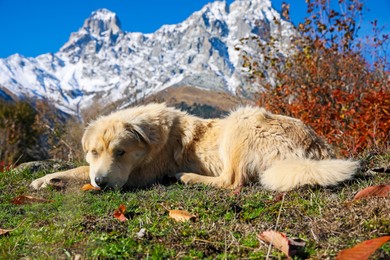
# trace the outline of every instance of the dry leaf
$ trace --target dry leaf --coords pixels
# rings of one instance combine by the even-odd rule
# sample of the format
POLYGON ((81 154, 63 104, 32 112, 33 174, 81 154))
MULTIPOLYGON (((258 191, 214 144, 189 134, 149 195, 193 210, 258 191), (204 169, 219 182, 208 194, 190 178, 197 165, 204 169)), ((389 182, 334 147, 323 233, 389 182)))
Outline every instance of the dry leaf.
POLYGON ((1 229, 0 227, 0 236, 4 235, 8 235, 10 231, 11 232, 13 230, 1 229))
POLYGON ((364 241, 363 242, 358 244, 352 248, 346 249, 339 252, 336 259, 341 260, 359 260, 368 259, 377 249, 390 240, 390 236, 384 236, 377 238, 373 239, 364 241))
POLYGON ((19 205, 20 204, 26 204, 39 203, 43 203, 54 202, 51 200, 44 199, 42 198, 38 198, 30 196, 25 195, 21 195, 21 196, 16 197, 11 200, 11 203, 19 205))
POLYGON ((272 201, 274 203, 282 201, 284 196, 285 196, 285 193, 279 193, 275 195, 272 201))
POLYGON ((281 251, 288 256, 289 256, 289 242, 287 237, 285 234, 270 230, 271 231, 265 231, 260 234, 257 235, 259 239, 267 243, 271 243, 274 247, 281 251))
POLYGON ((278 232, 270 230, 271 231, 265 231, 260 234, 257 235, 258 239, 267 243, 271 243, 274 247, 281 251, 289 257, 296 255, 302 250, 305 245, 305 242, 301 240, 288 238, 285 234, 278 232))
POLYGON ((128 219, 124 214, 126 210, 126 207, 122 204, 121 204, 118 209, 115 210, 113 216, 122 222, 127 221, 128 219))
POLYGON ((375 186, 371 186, 364 189, 358 192, 353 199, 354 200, 358 200, 362 198, 369 197, 388 197, 390 193, 390 185, 379 185, 375 186))
POLYGON ((179 222, 184 222, 192 220, 196 219, 195 218, 195 216, 191 214, 187 211, 181 210, 169 210, 169 217, 179 222))
POLYGON ((88 183, 88 184, 83 185, 81 189, 81 190, 85 191, 94 190, 100 190, 102 189, 98 187, 94 187, 92 184, 88 183))

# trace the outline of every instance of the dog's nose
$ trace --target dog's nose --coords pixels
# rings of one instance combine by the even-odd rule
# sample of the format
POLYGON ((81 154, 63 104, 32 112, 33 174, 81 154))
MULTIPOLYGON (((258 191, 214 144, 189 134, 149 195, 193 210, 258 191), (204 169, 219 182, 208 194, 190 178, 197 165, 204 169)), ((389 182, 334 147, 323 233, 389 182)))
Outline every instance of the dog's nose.
POLYGON ((106 178, 102 177, 95 177, 95 183, 100 187, 105 187, 107 185, 107 181, 106 178))

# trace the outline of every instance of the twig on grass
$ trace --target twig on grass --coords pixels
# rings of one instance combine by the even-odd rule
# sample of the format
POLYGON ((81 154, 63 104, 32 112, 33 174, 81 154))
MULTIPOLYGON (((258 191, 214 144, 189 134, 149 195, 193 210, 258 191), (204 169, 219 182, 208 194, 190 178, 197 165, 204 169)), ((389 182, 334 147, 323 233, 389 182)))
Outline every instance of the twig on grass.
MULTIPOLYGON (((281 214, 282 208, 283 208, 283 204, 285 199, 285 193, 283 193, 283 195, 281 203, 278 214, 277 221, 276 219, 275 231, 277 231, 278 226, 281 214)), ((269 244, 268 250, 266 258, 268 260, 271 252, 273 241, 273 237, 274 239, 273 235, 269 244)))

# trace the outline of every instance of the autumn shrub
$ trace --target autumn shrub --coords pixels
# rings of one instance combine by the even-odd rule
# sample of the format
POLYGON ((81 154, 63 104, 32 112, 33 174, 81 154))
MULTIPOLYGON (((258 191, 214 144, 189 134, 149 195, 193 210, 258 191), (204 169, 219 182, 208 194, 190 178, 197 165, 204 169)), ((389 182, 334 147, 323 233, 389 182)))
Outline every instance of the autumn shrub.
POLYGON ((46 152, 41 145, 43 140, 35 127, 35 118, 37 114, 33 107, 27 102, 10 103, 6 102, 2 102, 0 105, 0 161, 3 166, 8 166, 15 163, 19 163, 27 161, 39 159, 47 156, 46 152))
MULTIPOLYGON (((389 146, 390 118, 390 80, 389 65, 385 49, 389 40, 386 35, 379 35, 375 21, 374 26, 373 37, 367 41, 357 38, 358 23, 363 14, 363 4, 358 0, 339 0, 340 10, 333 9, 329 1, 316 0, 308 2, 308 16, 305 21, 297 26, 297 36, 292 42, 293 55, 287 56, 278 55, 268 52, 261 65, 256 59, 246 57, 250 62, 250 70, 252 79, 261 85, 263 89, 258 98, 258 104, 274 112, 299 118, 314 128, 316 132, 323 136, 338 149, 340 153, 346 156, 354 156, 365 150, 380 150, 389 146), (272 75, 275 81, 270 81, 262 71, 269 71, 268 75, 272 75), (371 60, 367 59, 366 53, 371 53, 371 60), (365 45, 368 41, 372 45, 365 45)), ((266 43, 259 43, 263 49, 269 48, 276 49, 276 43, 272 40, 266 43)), ((283 4, 283 15, 287 20, 289 15, 289 5, 283 4)))
POLYGON ((4 102, 0 103, 0 171, 21 163, 29 161, 49 159, 51 158, 60 159, 66 161, 83 161, 83 155, 80 142, 83 130, 83 124, 77 120, 61 112, 48 102, 44 100, 25 100, 27 101, 9 102, 4 102))

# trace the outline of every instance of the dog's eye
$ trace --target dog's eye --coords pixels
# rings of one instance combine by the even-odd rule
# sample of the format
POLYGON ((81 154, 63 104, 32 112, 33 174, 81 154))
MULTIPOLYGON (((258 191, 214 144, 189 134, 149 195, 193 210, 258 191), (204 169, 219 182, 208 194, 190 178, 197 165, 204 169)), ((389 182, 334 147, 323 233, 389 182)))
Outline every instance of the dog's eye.
POLYGON ((97 156, 98 154, 99 153, 95 150, 92 150, 91 153, 93 156, 97 156))
POLYGON ((124 155, 125 153, 125 151, 123 150, 116 150, 114 153, 116 157, 120 157, 124 155))

